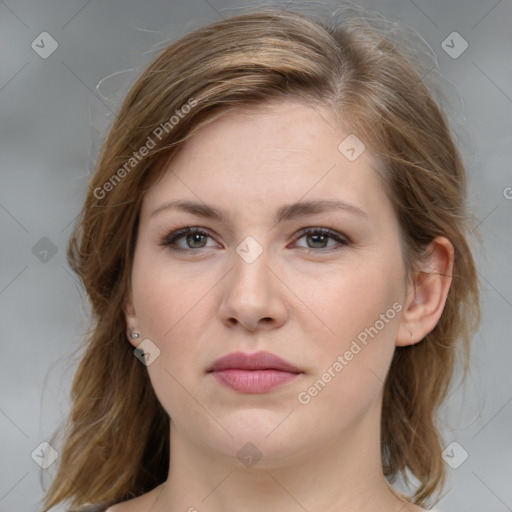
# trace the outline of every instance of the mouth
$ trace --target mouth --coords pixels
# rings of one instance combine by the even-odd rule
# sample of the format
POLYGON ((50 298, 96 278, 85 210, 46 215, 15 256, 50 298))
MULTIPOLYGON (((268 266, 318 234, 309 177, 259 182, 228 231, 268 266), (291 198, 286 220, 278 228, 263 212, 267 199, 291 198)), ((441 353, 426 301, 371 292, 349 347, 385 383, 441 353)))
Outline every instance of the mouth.
POLYGON ((300 369, 288 362, 268 352, 259 352, 251 354, 240 352, 234 352, 215 361, 208 370, 220 384, 239 392, 248 393, 261 393, 272 390, 293 380, 303 373, 300 369))

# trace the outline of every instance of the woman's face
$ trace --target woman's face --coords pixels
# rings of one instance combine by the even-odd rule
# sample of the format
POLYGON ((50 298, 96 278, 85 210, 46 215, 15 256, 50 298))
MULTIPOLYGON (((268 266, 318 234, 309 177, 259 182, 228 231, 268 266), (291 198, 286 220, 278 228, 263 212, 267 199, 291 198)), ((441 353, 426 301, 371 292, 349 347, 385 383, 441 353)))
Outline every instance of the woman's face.
POLYGON ((369 154, 355 139, 334 126, 330 112, 288 100, 275 103, 273 109, 253 113, 230 112, 200 130, 189 141, 158 182, 144 196, 132 275, 132 296, 127 307, 127 322, 142 334, 149 357, 147 370, 158 399, 171 418, 171 438, 225 457, 234 458, 262 454, 261 467, 283 464, 330 448, 333 442, 345 443, 347 450, 374 435, 379 426, 383 384, 390 364, 407 294, 398 223, 369 154), (233 359, 214 364, 221 357, 237 352, 233 359), (198 228, 196 233, 176 233, 186 227, 198 228), (265 351, 287 362, 289 366, 279 364, 265 351), (240 353, 257 357, 241 358, 240 353))

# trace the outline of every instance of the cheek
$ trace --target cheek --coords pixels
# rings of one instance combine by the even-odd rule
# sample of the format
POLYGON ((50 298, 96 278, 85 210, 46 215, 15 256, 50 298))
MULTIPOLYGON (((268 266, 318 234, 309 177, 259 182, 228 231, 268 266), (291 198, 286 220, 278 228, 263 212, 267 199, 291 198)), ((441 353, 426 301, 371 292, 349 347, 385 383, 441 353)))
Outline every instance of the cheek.
POLYGON ((194 315, 196 307, 201 307, 201 299, 208 289, 208 282, 188 275, 175 266, 171 265, 170 260, 162 251, 152 252, 146 247, 137 248, 134 260, 132 275, 134 302, 135 309, 139 326, 144 336, 158 340, 162 343, 167 339, 174 336, 187 322, 189 315, 194 315))
POLYGON ((365 265, 350 265, 345 268, 340 268, 336 274, 317 277, 315 287, 308 287, 308 303, 318 316, 317 325, 321 325, 322 333, 317 342, 307 347, 308 355, 306 359, 317 362, 312 376, 302 388, 303 393, 297 400, 303 405, 314 402, 319 414, 331 407, 341 415, 346 414, 346 407, 350 406, 357 417, 357 411, 362 413, 380 393, 395 349, 395 342, 403 307, 403 268, 399 250, 378 258, 361 258, 365 265))
POLYGON ((134 303, 138 324, 144 339, 150 339, 160 350, 159 355, 147 368, 154 392, 165 410, 174 417, 179 418, 183 417, 191 419, 197 417, 197 421, 204 421, 200 408, 196 408, 187 391, 190 387, 188 380, 201 370, 197 365, 200 355, 200 346, 192 341, 200 338, 201 329, 201 318, 210 313, 205 310, 206 302, 200 300, 208 290, 206 280, 185 278, 176 271, 169 271, 168 265, 157 262, 149 254, 147 258, 141 250, 134 260, 132 276, 134 303))
POLYGON ((175 265, 171 267, 163 254, 156 256, 142 250, 135 257, 132 276, 134 303, 139 328, 144 338, 149 338, 160 350, 160 356, 148 369, 155 391, 166 390, 166 398, 180 393, 179 383, 186 384, 185 380, 190 379, 205 369, 199 364, 204 358, 199 340, 204 336, 205 329, 212 320, 213 311, 208 292, 214 287, 217 280, 214 275, 208 275, 204 272, 198 271, 192 275, 179 269, 175 265))
POLYGON ((333 316, 332 321, 337 333, 337 338, 322 346, 318 345, 310 355, 310 359, 318 362, 310 377, 303 383, 295 397, 296 408, 305 422, 320 440, 324 436, 336 436, 371 417, 378 423, 383 388, 393 355, 400 311, 401 306, 399 302, 391 303, 384 300, 373 300, 371 305, 367 295, 365 301, 358 302, 358 297, 354 296, 352 308, 340 313, 337 318, 333 316))
POLYGON ((307 307, 304 317, 310 319, 309 324, 318 327, 317 334, 322 334, 323 345, 331 347, 335 350, 341 350, 361 333, 363 339, 365 330, 377 324, 377 329, 384 334, 390 334, 398 328, 397 306, 393 309, 393 303, 402 301, 403 291, 403 284, 401 260, 384 258, 371 258, 357 255, 345 265, 340 265, 328 272, 307 277, 296 277, 297 286, 294 291, 307 307), (391 265, 385 261, 392 261, 391 265))

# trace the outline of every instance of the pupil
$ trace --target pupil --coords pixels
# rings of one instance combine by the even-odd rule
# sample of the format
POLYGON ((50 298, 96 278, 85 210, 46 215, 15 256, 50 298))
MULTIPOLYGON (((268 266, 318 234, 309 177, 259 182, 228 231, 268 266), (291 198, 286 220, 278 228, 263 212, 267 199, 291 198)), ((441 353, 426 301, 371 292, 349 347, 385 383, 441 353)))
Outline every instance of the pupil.
POLYGON ((318 243, 323 244, 321 243, 325 241, 325 235, 311 235, 311 238, 314 239, 313 242, 313 244, 318 243))
POLYGON ((194 245, 197 241, 200 245, 201 240, 200 239, 205 236, 201 234, 191 234, 193 235, 189 235, 188 242, 189 240, 189 245, 194 245))

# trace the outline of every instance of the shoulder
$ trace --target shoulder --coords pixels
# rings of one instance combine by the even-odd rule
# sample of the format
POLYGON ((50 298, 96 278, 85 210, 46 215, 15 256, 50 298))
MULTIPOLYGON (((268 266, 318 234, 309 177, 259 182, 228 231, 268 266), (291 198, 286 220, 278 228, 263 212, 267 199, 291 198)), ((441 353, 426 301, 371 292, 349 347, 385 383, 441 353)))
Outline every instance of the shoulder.
MULTIPOLYGON (((82 508, 76 512, 106 512, 110 510, 106 504, 98 504, 94 505, 91 505, 85 508, 82 508)), ((71 512, 75 512, 76 511, 69 511, 71 512)))
POLYGON ((49 512, 107 512, 107 510, 110 510, 106 504, 94 504, 96 505, 90 504, 85 506, 78 509, 74 508, 69 508, 63 503, 59 503, 61 504, 56 505, 49 510, 49 512))
POLYGON ((150 509, 163 487, 163 484, 161 484, 145 494, 129 500, 112 505, 105 509, 99 509, 98 512, 145 512, 150 509))
POLYGON ((69 508, 62 504, 52 507, 48 512, 139 512, 144 504, 143 500, 140 497, 109 506, 105 503, 91 504, 78 508, 69 508))
POLYGON ((78 510, 70 510, 66 512, 131 512, 132 509, 125 506, 128 502, 119 503, 114 505, 108 506, 104 504, 90 505, 85 508, 81 508, 78 510))
POLYGON ((140 506, 137 506, 137 499, 130 500, 112 505, 103 511, 101 512, 136 512, 140 510, 140 506))
POLYGON ((440 510, 436 509, 427 509, 421 508, 421 507, 410 502, 409 502, 400 510, 403 512, 441 512, 440 510))
POLYGON ((145 506, 144 501, 139 498, 133 499, 112 505, 106 509, 99 509, 98 512, 140 512, 146 510, 151 507, 145 506))
MULTIPOLYGON (((108 506, 105 504, 98 504, 92 505, 92 504, 85 507, 83 507, 79 509, 55 509, 55 512, 105 512, 108 510, 108 506)), ((50 512, 54 512, 54 509, 51 509, 50 512)))

